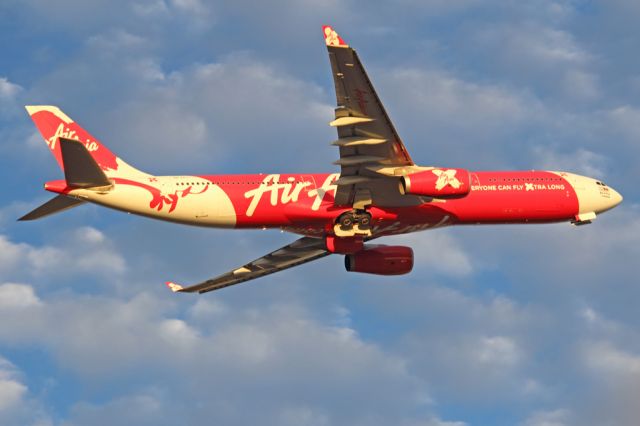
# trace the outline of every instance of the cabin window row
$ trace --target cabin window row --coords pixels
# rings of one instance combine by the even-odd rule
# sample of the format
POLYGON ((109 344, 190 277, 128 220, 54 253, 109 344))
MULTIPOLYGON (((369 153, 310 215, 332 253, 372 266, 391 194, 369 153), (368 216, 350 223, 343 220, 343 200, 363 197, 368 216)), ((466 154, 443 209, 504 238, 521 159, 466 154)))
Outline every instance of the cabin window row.
POLYGON ((505 182, 518 182, 523 181, 529 182, 536 181, 540 182, 541 181, 554 181, 558 182, 563 180, 560 178, 499 178, 501 179, 495 178, 489 178, 488 181, 491 182, 496 182, 500 181, 505 182))
POLYGON ((240 182, 229 181, 225 182, 177 182, 176 184, 180 186, 206 185, 212 184, 219 185, 239 184, 262 185, 287 184, 295 184, 306 183, 301 181, 297 181, 289 182, 290 181, 282 182, 240 182))

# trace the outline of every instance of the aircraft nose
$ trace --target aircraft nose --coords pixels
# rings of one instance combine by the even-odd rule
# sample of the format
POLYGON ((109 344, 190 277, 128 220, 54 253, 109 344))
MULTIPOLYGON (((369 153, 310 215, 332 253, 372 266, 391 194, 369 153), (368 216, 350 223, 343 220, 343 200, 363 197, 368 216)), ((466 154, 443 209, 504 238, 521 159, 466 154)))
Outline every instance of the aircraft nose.
POLYGON ((623 196, 618 192, 612 188, 610 187, 609 189, 611 197, 610 198, 610 205, 609 209, 615 207, 620 204, 623 200, 623 196))
POLYGON ((621 203, 623 199, 622 195, 612 188, 605 185, 598 181, 598 193, 593 196, 592 200, 593 206, 593 210, 597 213, 602 213, 614 208, 621 203))
POLYGON ((578 197, 579 207, 578 216, 600 214, 609 210, 615 207, 621 203, 623 199, 622 195, 612 188, 598 180, 578 175, 571 175, 572 183, 578 197))

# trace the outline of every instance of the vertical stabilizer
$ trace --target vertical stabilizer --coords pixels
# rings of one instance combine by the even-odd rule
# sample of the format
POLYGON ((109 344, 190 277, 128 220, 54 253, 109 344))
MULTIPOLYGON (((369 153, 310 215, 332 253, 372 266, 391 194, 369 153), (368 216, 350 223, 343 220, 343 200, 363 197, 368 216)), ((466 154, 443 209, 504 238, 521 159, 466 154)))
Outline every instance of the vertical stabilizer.
POLYGON ((130 166, 112 152, 103 144, 75 122, 56 106, 41 105, 25 107, 48 146, 62 170, 64 169, 60 138, 75 140, 82 144, 100 168, 109 176, 133 176, 146 174, 130 166))

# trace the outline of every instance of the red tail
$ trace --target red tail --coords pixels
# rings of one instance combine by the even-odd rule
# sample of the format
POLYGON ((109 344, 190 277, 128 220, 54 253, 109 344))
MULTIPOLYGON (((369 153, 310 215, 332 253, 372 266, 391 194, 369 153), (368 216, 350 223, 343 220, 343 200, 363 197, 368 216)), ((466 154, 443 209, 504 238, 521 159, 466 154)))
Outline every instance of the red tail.
POLYGON ((87 150, 102 170, 109 175, 118 174, 129 174, 133 172, 141 173, 128 165, 114 154, 100 142, 75 122, 57 107, 53 106, 25 106, 28 112, 56 159, 60 167, 64 170, 59 138, 64 138, 77 140, 83 143, 87 150))

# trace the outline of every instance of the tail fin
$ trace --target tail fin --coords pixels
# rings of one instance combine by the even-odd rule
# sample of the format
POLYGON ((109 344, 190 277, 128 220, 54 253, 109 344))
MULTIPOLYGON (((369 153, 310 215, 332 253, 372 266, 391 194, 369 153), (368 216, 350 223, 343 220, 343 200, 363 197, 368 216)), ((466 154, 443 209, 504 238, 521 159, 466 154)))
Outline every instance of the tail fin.
POLYGON ((90 188, 96 190, 108 190, 112 188, 112 183, 82 142, 76 140, 59 137, 56 142, 58 146, 58 151, 65 176, 65 181, 63 185, 55 185, 60 181, 45 184, 45 189, 62 193, 19 219, 19 221, 34 220, 69 209, 85 202, 86 201, 66 196, 67 189, 84 188, 90 188))
POLYGON ((27 111, 49 147, 62 170, 66 170, 62 154, 60 138, 72 139, 81 142, 100 169, 110 176, 138 174, 145 174, 130 166, 114 154, 104 145, 76 123, 56 106, 26 106, 27 111))
POLYGON ((66 184, 70 187, 81 188, 91 188, 112 186, 112 184, 85 146, 80 142, 75 140, 64 138, 59 138, 61 152, 66 184))

